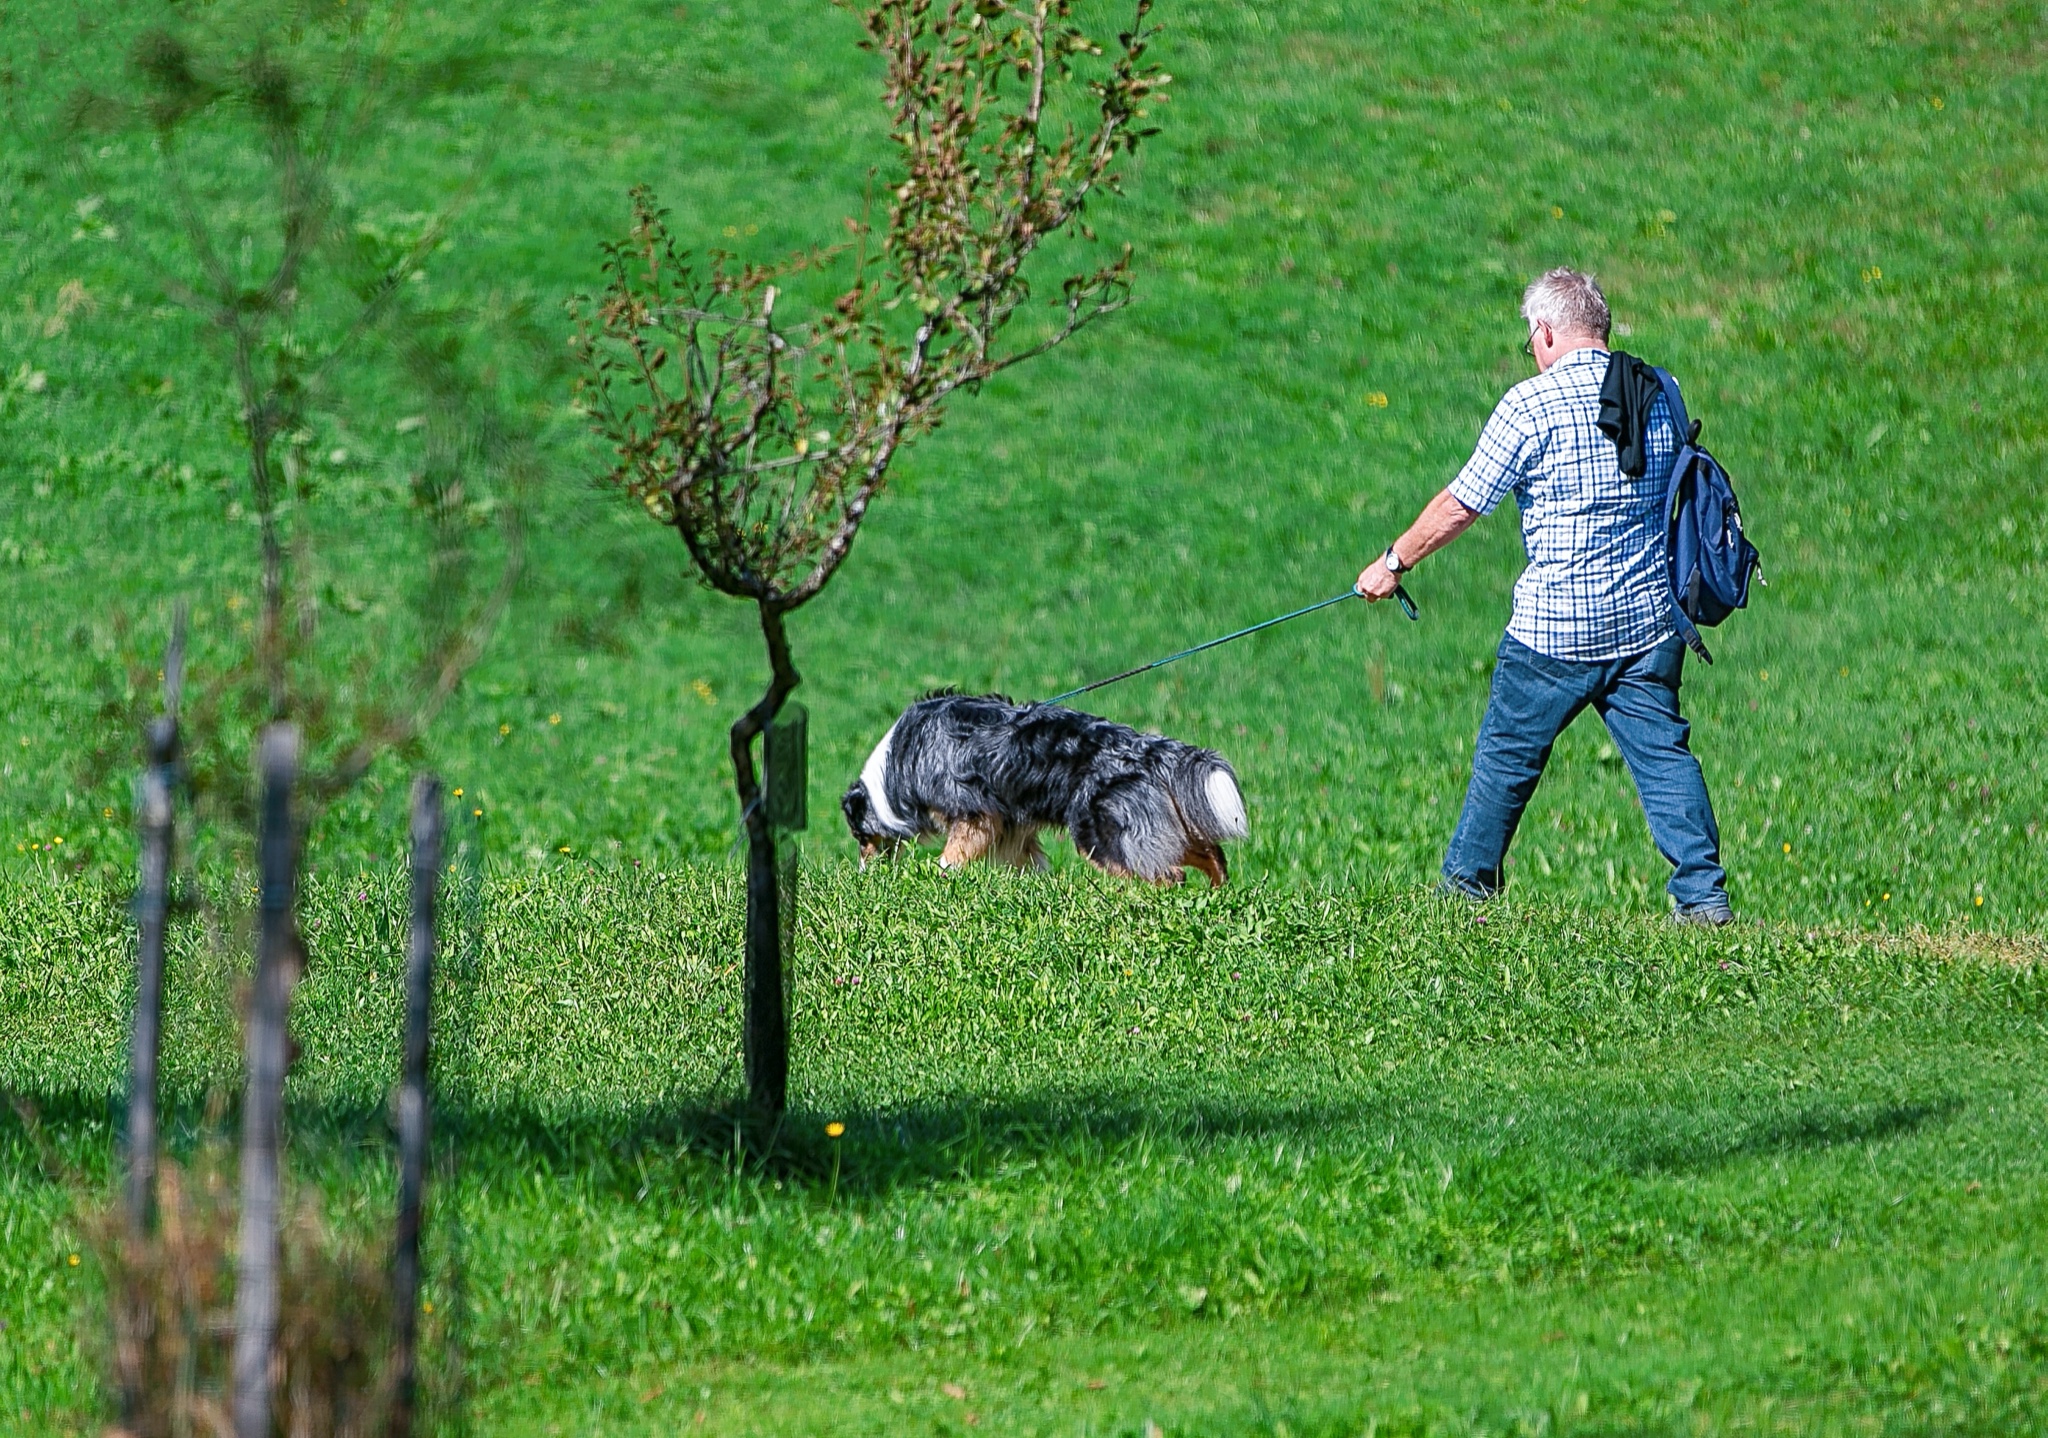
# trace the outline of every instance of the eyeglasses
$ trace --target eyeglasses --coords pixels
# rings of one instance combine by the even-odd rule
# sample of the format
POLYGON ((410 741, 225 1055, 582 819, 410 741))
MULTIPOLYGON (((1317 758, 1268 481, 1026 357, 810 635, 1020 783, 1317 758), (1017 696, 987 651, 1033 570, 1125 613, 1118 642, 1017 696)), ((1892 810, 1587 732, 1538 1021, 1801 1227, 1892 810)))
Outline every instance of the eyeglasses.
POLYGON ((1548 327, 1540 324, 1531 328, 1524 342, 1520 347, 1520 351, 1527 357, 1534 359, 1534 347, 1537 330, 1548 327))

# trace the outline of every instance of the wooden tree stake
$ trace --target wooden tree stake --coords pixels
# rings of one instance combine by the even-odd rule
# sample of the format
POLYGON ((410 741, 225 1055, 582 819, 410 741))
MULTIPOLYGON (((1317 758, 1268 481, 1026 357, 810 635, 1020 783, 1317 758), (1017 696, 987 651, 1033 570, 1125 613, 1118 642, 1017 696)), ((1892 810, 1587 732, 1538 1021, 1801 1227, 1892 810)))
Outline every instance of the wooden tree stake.
POLYGON ((393 1262, 394 1374, 393 1405, 388 1430, 392 1438, 408 1438, 413 1431, 417 1380, 417 1339, 420 1275, 420 1239, 429 1132, 427 1087, 435 936, 436 897, 443 852, 444 817, 439 779, 423 775, 416 779, 412 795, 411 840, 411 922, 405 983, 406 1019, 402 1075, 397 1112, 400 1175, 396 1241, 393 1262))
POLYGON ((283 1087, 288 1060, 287 1022, 290 996, 302 966, 294 922, 296 849, 291 800, 300 755, 297 727, 275 723, 264 729, 258 744, 261 785, 258 860, 260 890, 255 974, 245 1038, 247 1076, 240 1161, 240 1210, 232 1370, 234 1432, 237 1438, 269 1438, 271 1431, 271 1362, 278 1319, 279 1131, 283 1087))
POLYGON ((140 789, 141 844, 139 886, 136 901, 138 944, 137 999, 132 1023, 127 1114, 127 1209, 131 1234, 141 1239, 153 1228, 158 1138, 157 1100, 162 1001, 168 907, 168 884, 173 844, 173 787, 178 741, 177 721, 166 714, 151 722, 145 733, 147 760, 140 789))

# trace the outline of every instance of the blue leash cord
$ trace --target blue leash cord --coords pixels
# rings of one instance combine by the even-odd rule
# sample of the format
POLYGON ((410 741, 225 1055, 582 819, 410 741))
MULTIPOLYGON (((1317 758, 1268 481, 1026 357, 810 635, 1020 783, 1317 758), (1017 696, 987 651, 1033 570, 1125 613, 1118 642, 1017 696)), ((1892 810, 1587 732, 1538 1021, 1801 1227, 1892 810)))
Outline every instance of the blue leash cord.
MULTIPOLYGON (((1057 703, 1153 670, 1202 651, 1219 646, 1353 598, 1362 598, 1354 588, 1343 593, 1209 641, 1197 645, 1107 678, 1067 691, 1043 703, 1057 703)), ((1394 594, 1407 618, 1412 621, 1419 620, 1419 611, 1404 587, 1397 583, 1394 594)))

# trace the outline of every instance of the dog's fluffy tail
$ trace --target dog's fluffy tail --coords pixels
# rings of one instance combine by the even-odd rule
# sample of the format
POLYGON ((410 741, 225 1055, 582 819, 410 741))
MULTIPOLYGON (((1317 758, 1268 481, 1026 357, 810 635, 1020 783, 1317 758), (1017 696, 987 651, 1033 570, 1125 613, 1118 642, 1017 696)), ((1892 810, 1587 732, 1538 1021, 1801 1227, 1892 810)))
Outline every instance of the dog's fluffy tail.
POLYGON ((1195 837, 1214 843, 1245 838, 1249 831, 1244 802, 1231 767, 1219 754, 1207 749, 1190 749, 1173 771, 1168 784, 1184 821, 1195 837))

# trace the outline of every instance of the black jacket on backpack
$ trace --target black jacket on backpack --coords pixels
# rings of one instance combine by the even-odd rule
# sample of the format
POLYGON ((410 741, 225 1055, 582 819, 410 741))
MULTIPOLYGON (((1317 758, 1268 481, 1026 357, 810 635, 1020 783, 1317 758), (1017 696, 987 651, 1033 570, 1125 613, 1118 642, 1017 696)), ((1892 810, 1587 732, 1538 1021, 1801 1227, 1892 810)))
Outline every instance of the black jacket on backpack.
POLYGON ((1646 434, 1652 405, 1663 387, 1654 367, 1627 352, 1613 351, 1601 390, 1597 426, 1616 444, 1621 470, 1630 477, 1643 478, 1647 468, 1646 434))

